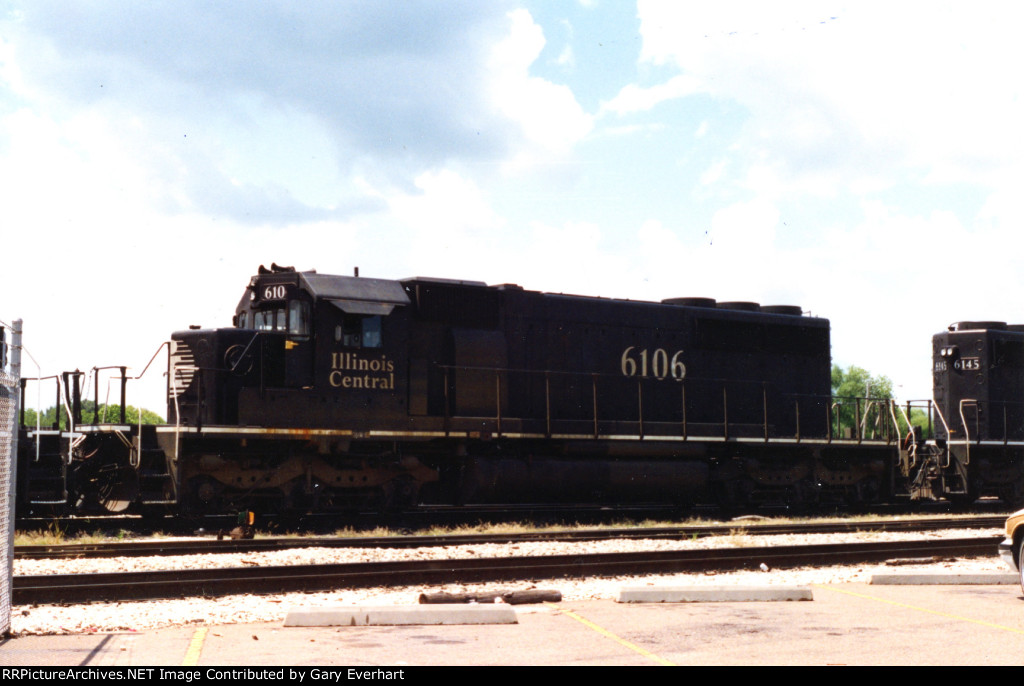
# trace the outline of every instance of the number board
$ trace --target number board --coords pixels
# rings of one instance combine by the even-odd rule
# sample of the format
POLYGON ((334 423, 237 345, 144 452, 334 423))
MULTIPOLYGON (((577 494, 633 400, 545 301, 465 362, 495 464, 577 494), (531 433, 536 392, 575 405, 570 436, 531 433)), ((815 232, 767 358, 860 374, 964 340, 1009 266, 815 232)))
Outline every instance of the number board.
POLYGON ((258 286, 257 291, 261 301, 284 300, 288 298, 290 289, 288 284, 269 284, 258 286))

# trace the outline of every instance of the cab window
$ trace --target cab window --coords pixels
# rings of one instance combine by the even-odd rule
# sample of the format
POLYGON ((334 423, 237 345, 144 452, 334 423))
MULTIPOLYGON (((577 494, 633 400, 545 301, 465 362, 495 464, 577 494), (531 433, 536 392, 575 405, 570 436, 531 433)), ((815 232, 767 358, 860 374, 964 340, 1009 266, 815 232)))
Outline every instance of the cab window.
POLYGON ((335 339, 345 347, 366 348, 382 348, 382 317, 378 315, 366 316, 346 314, 343 319, 342 324, 335 328, 335 339))
POLYGON ((288 332, 293 335, 300 336, 306 336, 310 335, 310 329, 309 304, 298 300, 294 300, 289 303, 288 310, 288 332))
MULTIPOLYGON (((297 336, 308 336, 310 332, 309 304, 305 302, 296 300, 288 303, 287 307, 280 307, 257 310, 252 313, 252 325, 254 329, 265 331, 273 331, 284 332, 297 336)), ((244 318, 240 321, 245 322, 244 318)))

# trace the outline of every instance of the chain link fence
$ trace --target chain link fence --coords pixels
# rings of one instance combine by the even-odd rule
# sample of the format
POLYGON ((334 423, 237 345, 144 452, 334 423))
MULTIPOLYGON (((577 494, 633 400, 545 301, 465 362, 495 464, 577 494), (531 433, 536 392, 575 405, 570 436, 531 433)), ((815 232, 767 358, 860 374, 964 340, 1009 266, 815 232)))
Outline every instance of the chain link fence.
POLYGON ((17 416, 19 410, 20 358, 20 321, 16 321, 12 331, 7 331, 0 324, 0 370, 0 478, 4 486, 0 495, 3 501, 0 505, 0 535, 2 554, 2 587, 0 591, 0 636, 9 636, 11 629, 11 614, 13 559, 14 510, 16 470, 17 416), (10 365, 7 364, 7 333, 13 334, 11 340, 14 354, 10 365))

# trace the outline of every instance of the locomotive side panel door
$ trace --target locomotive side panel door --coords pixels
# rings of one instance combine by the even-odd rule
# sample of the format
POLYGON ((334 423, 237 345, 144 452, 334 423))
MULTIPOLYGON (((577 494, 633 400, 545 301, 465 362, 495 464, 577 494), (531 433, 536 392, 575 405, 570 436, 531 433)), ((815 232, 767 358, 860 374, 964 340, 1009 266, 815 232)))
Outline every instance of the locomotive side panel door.
POLYGON ((330 300, 321 304, 322 322, 317 325, 317 369, 315 385, 324 407, 317 413, 327 412, 332 427, 355 428, 400 428, 408 414, 407 377, 408 309, 385 303, 330 300))

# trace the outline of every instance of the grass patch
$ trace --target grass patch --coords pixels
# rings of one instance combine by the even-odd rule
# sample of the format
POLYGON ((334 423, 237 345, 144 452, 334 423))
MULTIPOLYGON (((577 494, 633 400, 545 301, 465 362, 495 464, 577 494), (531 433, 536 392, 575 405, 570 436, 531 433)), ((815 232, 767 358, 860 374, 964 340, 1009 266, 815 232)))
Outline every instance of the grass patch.
POLYGON ((14 546, 41 546, 112 543, 117 542, 126 542, 143 539, 148 540, 164 538, 168 535, 160 532, 142 535, 123 529, 108 531, 81 532, 69 533, 67 528, 56 521, 49 524, 45 529, 30 531, 15 531, 14 540, 14 546))
POLYGON ((39 546, 69 544, 99 543, 111 540, 108 536, 100 533, 88 534, 79 533, 71 536, 59 524, 55 523, 48 526, 46 530, 36 531, 15 531, 14 546, 39 546))

